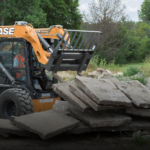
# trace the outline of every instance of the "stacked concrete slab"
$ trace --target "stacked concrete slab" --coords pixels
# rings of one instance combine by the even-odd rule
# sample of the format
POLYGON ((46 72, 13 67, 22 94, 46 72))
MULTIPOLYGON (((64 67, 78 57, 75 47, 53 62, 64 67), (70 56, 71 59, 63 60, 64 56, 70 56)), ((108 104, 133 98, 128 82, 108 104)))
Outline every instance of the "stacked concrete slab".
POLYGON ((125 95, 125 94, 122 93, 110 80, 106 79, 96 79, 85 77, 76 76, 75 81, 76 85, 80 87, 92 100, 98 104, 106 105, 110 105, 119 106, 117 105, 126 106, 131 106, 132 103, 131 102, 125 95))
POLYGON ((53 85, 53 90, 63 98, 73 105, 68 109, 71 114, 82 122, 84 123, 91 128, 108 127, 113 127, 126 125, 131 123, 132 121, 132 117, 127 116, 130 115, 149 117, 150 115, 149 114, 150 110, 148 109, 150 106, 150 91, 138 81, 133 81, 121 82, 115 78, 103 79, 93 79, 93 78, 77 76, 74 81, 61 84, 53 85), (67 91, 71 96, 70 98, 68 95, 67 99, 64 97, 65 89, 64 90, 66 84, 67 86, 67 91), (81 102, 88 106, 84 110, 83 107, 79 106, 81 102), (75 100, 78 99, 79 103, 75 100), (114 111, 119 110, 116 112, 114 111), (126 111, 121 111, 124 110, 126 111))

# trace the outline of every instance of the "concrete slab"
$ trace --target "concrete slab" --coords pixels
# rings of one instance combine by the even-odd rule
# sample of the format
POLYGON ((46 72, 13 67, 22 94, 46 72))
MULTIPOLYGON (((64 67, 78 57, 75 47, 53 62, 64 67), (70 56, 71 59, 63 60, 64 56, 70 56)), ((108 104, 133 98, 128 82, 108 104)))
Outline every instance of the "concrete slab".
POLYGON ((70 92, 69 87, 70 89, 69 84, 70 86, 71 82, 67 82, 65 83, 55 84, 54 83, 52 87, 55 92, 61 97, 65 100, 71 103, 71 104, 76 106, 83 111, 88 110, 86 109, 90 109, 90 106, 83 102, 77 97, 72 93, 70 92))
POLYGON ((138 119, 140 120, 133 120, 131 124, 123 126, 115 127, 106 127, 92 128, 85 124, 81 122, 80 121, 79 126, 70 131, 68 131, 68 133, 75 134, 79 134, 88 132, 92 132, 105 131, 129 131, 133 130, 134 131, 141 130, 145 130, 145 129, 149 131, 150 131, 150 122, 146 120, 142 120, 138 119))
POLYGON ((107 80, 109 80, 115 85, 119 85, 120 83, 120 82, 117 78, 113 77, 111 77, 107 80))
POLYGON ((129 97, 133 104, 134 104, 138 107, 145 108, 150 108, 150 90, 148 89, 138 81, 135 80, 131 81, 121 81, 118 86, 118 83, 116 86, 129 97))
POLYGON ((146 80, 148 80, 148 84, 146 86, 150 91, 150 77, 146 80))
POLYGON ((29 131, 39 135, 43 140, 47 139, 64 132, 72 129, 77 126, 78 126, 79 122, 78 120, 67 116, 57 112, 53 110, 47 110, 49 111, 40 112, 27 115, 23 116, 15 117, 11 117, 11 121, 17 126, 21 128, 29 131))
POLYGON ((106 79, 95 79, 86 77, 82 77, 78 76, 75 79, 75 83, 90 97, 98 104, 110 105, 114 105, 131 106, 132 104, 130 100, 120 91, 119 90, 110 80, 106 79))
POLYGON ((119 114, 112 111, 108 111, 98 112, 94 111, 82 112, 81 111, 74 107, 70 107, 69 110, 75 117, 83 122, 93 128, 100 127, 113 127, 117 126, 126 125, 132 122, 132 118, 129 117, 125 115, 119 114))
POLYGON ((128 108, 127 110, 126 108, 126 113, 132 115, 144 117, 150 117, 150 109, 144 109, 140 108, 142 109, 138 108, 128 108))
POLYGON ((84 102, 88 104, 90 106, 96 111, 109 110, 116 109, 114 110, 119 109, 123 109, 126 107, 111 106, 99 105, 90 98, 82 89, 77 86, 75 82, 73 82, 68 86, 70 87, 70 91, 76 96, 84 102))
POLYGON ((38 137, 38 136, 34 134, 23 129, 21 129, 15 126, 10 120, 4 119, 0 119, 0 133, 4 133, 18 135, 20 136, 31 137, 35 138, 38 137))

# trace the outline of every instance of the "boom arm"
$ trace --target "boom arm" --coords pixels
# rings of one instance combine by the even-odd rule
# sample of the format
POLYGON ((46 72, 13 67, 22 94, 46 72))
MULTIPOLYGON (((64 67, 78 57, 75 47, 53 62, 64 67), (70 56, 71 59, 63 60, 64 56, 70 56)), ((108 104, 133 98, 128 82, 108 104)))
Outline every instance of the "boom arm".
MULTIPOLYGON (((43 49, 38 36, 36 32, 38 32, 39 29, 33 29, 33 27, 31 25, 27 24, 22 24, 16 23, 15 25, 11 26, 1 26, 0 29, 0 37, 9 37, 7 38, 14 37, 20 37, 25 39, 31 43, 35 52, 36 55, 39 62, 45 65, 48 63, 48 58, 50 58, 52 53, 53 52, 48 52, 44 50, 43 49)), ((62 36, 64 32, 64 31, 61 27, 60 31, 59 29, 54 30, 56 29, 50 31, 50 33, 55 34, 52 36, 44 36, 42 35, 43 38, 49 38, 58 39, 57 36, 57 32, 59 32, 62 36)), ((66 37, 67 39, 67 34, 66 37)))
MULTIPOLYGON (((61 25, 52 25, 54 26, 50 26, 49 28, 39 28, 35 29, 36 32, 40 34, 43 38, 53 39, 57 39, 61 40, 61 39, 64 34, 66 30, 64 29, 63 28, 61 25)), ((66 41, 69 35, 68 33, 67 33, 64 38, 64 41, 65 39, 66 41)), ((66 47, 68 47, 70 43, 70 39, 69 39, 67 44, 66 47)), ((63 40, 62 47, 64 44, 63 43, 65 43, 65 41, 64 42, 63 40)))

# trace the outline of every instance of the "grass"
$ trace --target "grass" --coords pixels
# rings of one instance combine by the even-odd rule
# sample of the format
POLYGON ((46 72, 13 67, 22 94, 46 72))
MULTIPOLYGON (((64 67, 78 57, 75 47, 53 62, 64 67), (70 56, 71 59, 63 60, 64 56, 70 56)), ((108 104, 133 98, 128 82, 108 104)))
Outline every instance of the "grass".
POLYGON ((132 66, 136 67, 137 68, 141 71, 145 73, 144 74, 147 76, 150 76, 150 58, 148 58, 142 63, 137 63, 127 64, 121 65, 117 65, 114 63, 114 59, 111 63, 108 63, 104 60, 106 59, 102 59, 98 65, 97 64, 98 60, 97 59, 93 57, 89 64, 86 72, 84 73, 88 72, 92 72, 90 71, 96 70, 96 68, 100 68, 98 67, 105 69, 106 71, 106 69, 110 70, 113 74, 115 74, 119 72, 123 72, 132 66))
POLYGON ((124 76, 132 76, 142 72, 137 66, 131 66, 124 71, 123 72, 124 76))
POLYGON ((147 85, 148 84, 148 80, 146 76, 141 76, 139 77, 133 77, 129 79, 133 80, 137 80, 143 84, 143 85, 147 85))
MULTIPOLYGON (((142 63, 135 63, 137 64, 133 63, 132 64, 116 65, 113 60, 111 63, 107 63, 105 59, 102 59, 99 64, 97 63, 98 61, 96 57, 93 57, 90 62, 86 70, 87 71, 82 71, 82 74, 86 76, 88 73, 94 71, 98 68, 102 68, 106 70, 106 69, 110 70, 113 74, 117 74, 119 72, 124 72, 129 68, 135 68, 135 73, 137 67, 139 71, 144 73, 145 76, 150 77, 150 58, 148 58, 142 63)), ((63 72, 59 72, 57 73, 61 76, 62 74, 63 79, 66 80, 72 80, 70 81, 74 80, 74 78, 77 74, 77 72, 75 71, 65 71, 65 74, 63 72), (68 75, 65 75, 66 73, 68 75)), ((139 78, 141 79, 137 79, 140 80, 144 83, 146 84, 146 81, 142 81, 143 79, 139 78)))

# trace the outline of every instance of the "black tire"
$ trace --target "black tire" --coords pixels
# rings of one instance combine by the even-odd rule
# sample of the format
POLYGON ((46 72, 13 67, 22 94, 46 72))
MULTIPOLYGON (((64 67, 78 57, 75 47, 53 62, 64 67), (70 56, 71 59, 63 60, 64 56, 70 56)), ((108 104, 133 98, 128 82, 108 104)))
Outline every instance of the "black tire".
POLYGON ((33 104, 31 98, 31 97, 25 90, 17 88, 10 88, 12 89, 8 89, 2 92, 0 96, 0 118, 9 119, 11 115, 12 116, 19 116, 28 114, 33 113, 33 104))

